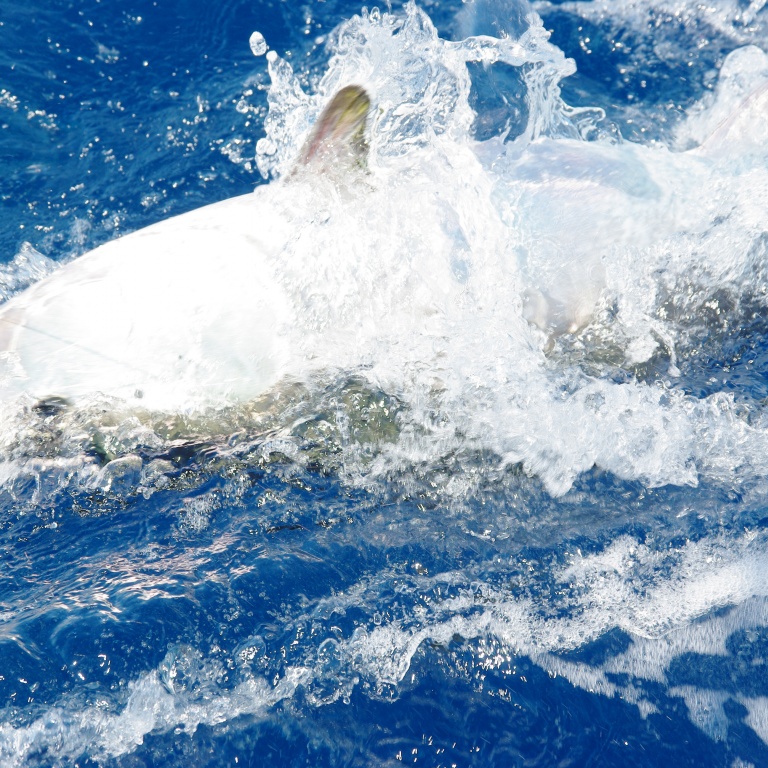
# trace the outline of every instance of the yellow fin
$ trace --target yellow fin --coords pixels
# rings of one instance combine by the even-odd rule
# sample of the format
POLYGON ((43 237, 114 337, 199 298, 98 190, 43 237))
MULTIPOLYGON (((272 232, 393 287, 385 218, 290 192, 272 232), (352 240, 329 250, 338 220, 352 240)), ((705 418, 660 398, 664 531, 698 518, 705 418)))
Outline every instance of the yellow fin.
POLYGON ((299 156, 297 166, 328 168, 339 166, 364 166, 368 148, 365 139, 366 120, 370 107, 370 99, 366 91, 360 86, 350 85, 339 90, 324 109, 317 121, 299 156))

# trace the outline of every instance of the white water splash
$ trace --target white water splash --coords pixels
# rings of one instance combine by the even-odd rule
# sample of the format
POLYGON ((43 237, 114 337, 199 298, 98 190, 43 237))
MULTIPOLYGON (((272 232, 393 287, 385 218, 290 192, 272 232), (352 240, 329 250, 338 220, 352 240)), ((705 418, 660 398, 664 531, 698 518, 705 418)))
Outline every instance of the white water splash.
MULTIPOLYGON (((567 492, 579 475, 593 466, 650 485, 695 485, 703 478, 728 485, 747 477, 762 480, 768 435, 760 412, 746 412, 728 393, 697 400, 676 386, 676 351, 718 331, 700 318, 732 311, 736 329, 740 304, 764 306, 766 290, 763 247, 768 188, 764 144, 753 140, 752 125, 762 125, 762 100, 734 110, 755 74, 765 68, 760 53, 746 48, 727 59, 721 90, 691 117, 686 136, 705 143, 688 153, 579 136, 600 114, 569 109, 560 98, 559 81, 573 71, 573 63, 549 42, 539 19, 532 15, 519 37, 441 40, 427 15, 410 3, 402 15, 370 11, 343 23, 330 39, 333 55, 313 97, 305 94, 290 65, 270 51, 270 110, 257 159, 263 175, 285 175, 324 102, 343 85, 355 83, 367 89, 373 101, 367 176, 346 189, 324 179, 273 186, 252 205, 272 222, 277 217, 291 230, 282 246, 263 260, 276 282, 286 314, 279 331, 286 358, 265 380, 282 376, 313 388, 331 376, 355 376, 403 401, 398 440, 384 445, 376 460, 348 477, 391 477, 417 462, 431 464, 450 454, 492 451, 499 469, 518 463, 557 496, 567 492), (469 63, 514 68, 525 83, 529 122, 520 137, 505 143, 506 120, 494 139, 475 141, 469 63), (631 374, 654 355, 660 359, 654 383, 631 374), (716 134, 724 114, 733 116, 726 136, 716 134), (619 384, 611 379, 616 368, 629 372, 619 384), (562 356, 564 342, 581 353, 562 356)), ((247 307, 240 312, 217 273, 210 281, 225 288, 211 296, 205 311, 226 318, 228 339, 248 344, 241 331, 247 307)), ((191 362, 168 386, 193 386, 195 374, 216 378, 198 342, 191 362)))
POLYGON ((249 46, 254 56, 262 56, 267 53, 268 48, 263 34, 258 31, 254 31, 249 38, 249 46))

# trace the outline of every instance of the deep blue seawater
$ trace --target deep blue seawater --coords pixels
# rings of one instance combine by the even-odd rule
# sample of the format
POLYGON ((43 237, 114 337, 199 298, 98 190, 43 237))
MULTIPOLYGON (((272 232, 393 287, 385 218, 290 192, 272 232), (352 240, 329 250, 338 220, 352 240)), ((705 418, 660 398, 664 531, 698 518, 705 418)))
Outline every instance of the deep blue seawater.
MULTIPOLYGON (((697 484, 651 484, 596 468, 580 473, 569 493, 555 498, 532 472, 486 470, 496 460, 480 451, 425 460, 385 482, 355 483, 345 446, 400 406, 395 393, 369 392, 351 379, 333 382, 302 423, 291 452, 270 433, 176 440, 170 425, 163 445, 138 445, 138 457, 97 485, 74 482, 80 457, 61 447, 55 413, 35 414, 37 456, 16 473, 4 470, 0 492, 0 757, 1 765, 157 768, 204 766, 708 766, 768 766, 768 530, 768 494, 762 474, 735 468, 730 481, 702 474, 697 484), (338 414, 353 401, 362 415, 357 437, 343 431, 338 414), (470 489, 460 497, 442 491, 458 476, 470 489)), ((348 1, 4 0, 0 13, 0 260, 8 264, 28 245, 54 261, 65 261, 121 234, 264 184, 254 160, 268 107, 266 61, 251 54, 249 36, 258 29, 311 91, 327 65, 326 35, 361 8, 348 1)), ((536 6, 556 45, 576 61, 577 73, 562 84, 565 102, 606 110, 606 131, 639 142, 667 141, 681 116, 712 88, 727 53, 748 43, 764 46, 762 3, 701 5, 647 0, 633 4, 547 3, 536 6)), ((759 311, 743 312, 680 349, 678 388, 695 399, 726 390, 759 422, 767 393, 768 326, 759 311)), ((421 6, 448 37, 461 0, 430 0, 421 6)), ((3 275, 5 296, 18 290, 25 277, 16 267, 3 275)), ((113 454, 96 439, 89 459, 101 467, 113 454)), ((646 370, 611 374, 655 378, 654 359, 646 370)))

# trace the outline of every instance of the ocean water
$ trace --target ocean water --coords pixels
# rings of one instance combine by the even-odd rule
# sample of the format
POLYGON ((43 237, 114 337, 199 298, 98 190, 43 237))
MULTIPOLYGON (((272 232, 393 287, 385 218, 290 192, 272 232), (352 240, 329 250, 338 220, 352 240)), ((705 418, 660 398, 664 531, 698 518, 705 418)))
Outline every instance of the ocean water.
MULTIPOLYGON (((287 336, 304 365, 259 398, 153 411, 100 394, 70 406, 6 394, 0 412, 0 765, 21 767, 322 766, 768 766, 768 320, 767 11, 760 0, 571 0, 533 3, 438 0, 366 10, 347 0, 302 2, 5 1, 0 12, 0 292, 6 300, 95 247, 158 221, 253 190, 282 205, 293 232, 274 267, 295 314, 287 336), (285 182, 313 122, 336 88, 359 83, 371 94, 367 172, 339 193, 334 181, 285 182)), ((136 312, 152 315, 137 293, 136 312)))

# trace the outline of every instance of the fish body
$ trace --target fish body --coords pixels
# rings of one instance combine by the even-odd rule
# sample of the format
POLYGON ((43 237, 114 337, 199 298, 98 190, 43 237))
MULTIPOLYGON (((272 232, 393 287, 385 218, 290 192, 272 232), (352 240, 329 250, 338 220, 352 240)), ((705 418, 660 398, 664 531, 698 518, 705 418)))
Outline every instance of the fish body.
MULTIPOLYGON (((5 365, 2 387, 6 393, 23 393, 36 399, 59 398, 75 401, 98 394, 136 402, 149 409, 180 409, 252 399, 270 388, 288 372, 291 355, 292 304, 279 278, 279 255, 295 232, 295 212, 286 206, 285 182, 276 182, 246 194, 180 215, 107 243, 67 265, 7 302, 0 310, 0 354, 5 365)), ((363 89, 351 86, 339 90, 318 120, 299 159, 293 183, 297 191, 321 172, 343 174, 349 165, 358 165, 364 148, 363 135, 369 100, 363 89)))
POLYGON ((706 182, 709 164, 694 153, 675 153, 660 147, 644 147, 630 143, 608 144, 560 138, 540 138, 528 144, 522 152, 510 151, 501 163, 499 204, 510 227, 514 227, 519 237, 518 257, 524 296, 523 314, 527 320, 551 337, 577 331, 591 321, 596 305, 606 285, 606 271, 616 259, 625 259, 677 232, 701 232, 709 223, 707 204, 692 204, 706 182))
POLYGON ((275 278, 271 260, 289 236, 288 223, 269 203, 266 187, 248 195, 237 197, 164 221, 108 243, 59 270, 8 302, 0 313, 0 347, 20 372, 10 383, 38 399, 53 396, 75 399, 95 393, 138 400, 151 409, 216 399, 251 397, 268 388, 281 376, 289 354, 280 332, 289 319, 288 301, 275 278))
MULTIPOLYGON (((365 123, 371 101, 363 87, 349 86, 338 91, 320 115, 291 172, 282 180, 256 189, 252 194, 217 203, 154 225, 101 246, 8 301, 0 310, 0 359, 6 364, 0 382, 2 392, 77 400, 97 393, 139 403, 149 409, 191 408, 256 398, 287 378, 304 375, 320 357, 309 347, 316 342, 331 339, 336 361, 363 327, 371 335, 385 335, 398 312, 413 335, 435 337, 435 350, 444 346, 448 329, 466 321, 461 312, 466 295, 474 290, 476 305, 516 311, 550 338, 579 330, 591 320, 606 283, 606 266, 679 232, 704 232, 711 223, 712 171, 731 147, 744 145, 751 124, 766 111, 766 90, 759 90, 698 149, 676 153, 661 147, 526 135, 511 143, 493 140, 455 145, 448 168, 429 165, 433 153, 407 154, 367 178, 365 123), (460 190, 474 175, 493 184, 494 232, 474 227, 472 213, 460 190), (503 261, 486 293, 500 292, 500 283, 519 291, 519 304, 483 299, 483 262, 503 261), (336 221, 327 226, 322 208, 335 208, 336 221), (318 290, 318 283, 335 272, 341 276, 318 290), (452 167, 461 168, 465 178, 447 176, 452 167)), ((469 21, 495 31, 509 0, 485 0, 468 5, 469 21)), ((516 317, 498 318, 515 325, 516 317)))

